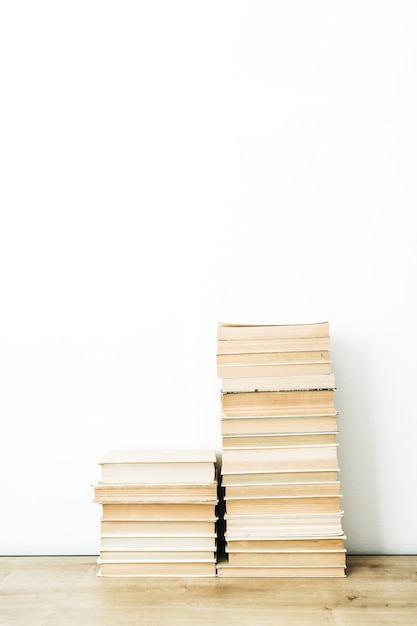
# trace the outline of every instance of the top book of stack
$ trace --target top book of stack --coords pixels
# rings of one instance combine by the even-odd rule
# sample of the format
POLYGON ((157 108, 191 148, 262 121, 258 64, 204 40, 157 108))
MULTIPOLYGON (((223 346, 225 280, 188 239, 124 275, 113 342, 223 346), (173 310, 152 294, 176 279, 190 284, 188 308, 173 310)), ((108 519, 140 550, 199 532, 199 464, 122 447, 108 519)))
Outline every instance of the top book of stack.
POLYGON ((221 391, 225 393, 234 393, 276 391, 297 391, 335 389, 335 382, 329 357, 330 344, 329 325, 328 321, 318 323, 279 325, 250 325, 219 323, 218 328, 217 357, 217 371, 222 384, 221 391))
POLYGON ((101 478, 100 482, 105 484, 120 483, 141 485, 139 484, 179 485, 177 484, 191 485, 213 483, 216 479, 216 455, 214 450, 110 450, 99 462, 101 469, 101 478))
POLYGON ((214 450, 111 450, 100 460, 101 472, 100 480, 94 485, 95 501, 103 504, 118 503, 163 502, 217 502, 217 479, 216 454, 214 450))

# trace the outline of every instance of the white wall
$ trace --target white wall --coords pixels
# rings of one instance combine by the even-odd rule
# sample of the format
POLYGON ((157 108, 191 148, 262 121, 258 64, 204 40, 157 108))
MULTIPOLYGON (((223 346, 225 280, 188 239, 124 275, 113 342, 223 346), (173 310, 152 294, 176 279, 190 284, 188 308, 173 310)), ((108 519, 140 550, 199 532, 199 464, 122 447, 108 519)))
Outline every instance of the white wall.
POLYGON ((415 291, 416 271, 416 233, 412 220, 416 208, 417 6, 412 0, 284 2, 271 1, 178 2, 4 2, 0 8, 1 90, 0 368, 1 472, 0 554, 96 554, 99 542, 99 506, 92 503, 92 484, 98 477, 98 460, 108 449, 120 447, 220 447, 219 390, 215 367, 217 321, 290 323, 330 320, 340 419, 340 460, 348 550, 365 553, 416 553, 416 478, 415 357, 417 348, 415 291))

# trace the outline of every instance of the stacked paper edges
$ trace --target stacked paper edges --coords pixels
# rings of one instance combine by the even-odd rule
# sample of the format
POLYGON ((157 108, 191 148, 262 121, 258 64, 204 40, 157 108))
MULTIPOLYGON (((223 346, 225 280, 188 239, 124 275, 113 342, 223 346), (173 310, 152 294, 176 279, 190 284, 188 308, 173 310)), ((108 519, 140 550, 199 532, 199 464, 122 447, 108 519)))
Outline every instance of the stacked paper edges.
POLYGON ((114 450, 108 452, 100 461, 101 479, 94 487, 95 499, 102 507, 100 555, 98 560, 100 576, 216 576, 216 571, 218 486, 215 451, 207 450, 160 451, 152 450, 114 450))
POLYGON ((256 326, 219 324, 217 358, 218 377, 221 381, 221 396, 222 458, 221 483, 225 501, 225 543, 226 559, 218 563, 217 574, 224 577, 276 576, 283 577, 337 577, 345 575, 346 559, 343 530, 337 447, 337 412, 334 405, 335 382, 330 359, 329 323, 256 326))

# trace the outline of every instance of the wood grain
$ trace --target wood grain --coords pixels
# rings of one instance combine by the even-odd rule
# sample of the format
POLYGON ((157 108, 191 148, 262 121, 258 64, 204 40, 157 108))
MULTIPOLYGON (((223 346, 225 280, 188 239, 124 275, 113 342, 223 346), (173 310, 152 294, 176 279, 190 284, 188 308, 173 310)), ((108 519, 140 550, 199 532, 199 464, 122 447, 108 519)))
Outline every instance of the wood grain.
POLYGON ((370 626, 417 625, 417 556, 348 556, 347 577, 342 579, 299 579, 141 578, 98 578, 96 557, 51 557, 0 557, 0 626, 65 626, 69 625, 110 626, 141 624, 148 626, 206 626, 222 622, 230 626, 299 625, 370 626))

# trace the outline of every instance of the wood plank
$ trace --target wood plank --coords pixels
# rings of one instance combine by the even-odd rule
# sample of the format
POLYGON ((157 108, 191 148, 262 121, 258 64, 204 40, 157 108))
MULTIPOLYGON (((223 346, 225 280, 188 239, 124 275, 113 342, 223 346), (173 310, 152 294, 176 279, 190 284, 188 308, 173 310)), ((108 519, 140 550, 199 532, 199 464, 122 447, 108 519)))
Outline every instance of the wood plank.
POLYGON ((391 626, 395 624, 415 626, 417 613, 417 556, 348 556, 347 578, 337 579, 297 579, 145 578, 98 578, 96 556, 64 557, 0 557, 0 624, 18 626, 67 626, 78 624, 109 626, 139 622, 151 626, 168 626, 209 625, 221 621, 231 626, 273 625, 320 626, 327 624, 338 626, 391 626))

